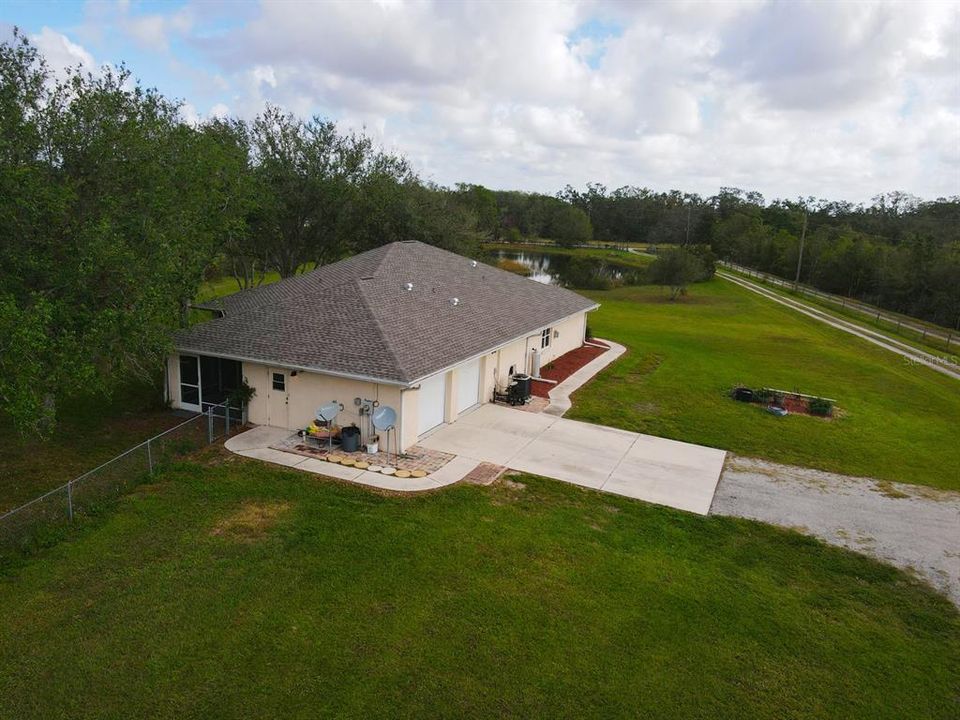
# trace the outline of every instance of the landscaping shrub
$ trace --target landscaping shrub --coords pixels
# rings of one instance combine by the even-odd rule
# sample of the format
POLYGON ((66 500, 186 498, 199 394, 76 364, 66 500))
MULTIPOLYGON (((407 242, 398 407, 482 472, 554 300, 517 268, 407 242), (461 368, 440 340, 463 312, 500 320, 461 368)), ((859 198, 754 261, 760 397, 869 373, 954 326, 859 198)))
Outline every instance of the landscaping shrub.
POLYGON ((823 416, 828 416, 832 414, 832 409, 833 405, 831 401, 824 398, 814 398, 809 401, 809 411, 812 415, 823 416))

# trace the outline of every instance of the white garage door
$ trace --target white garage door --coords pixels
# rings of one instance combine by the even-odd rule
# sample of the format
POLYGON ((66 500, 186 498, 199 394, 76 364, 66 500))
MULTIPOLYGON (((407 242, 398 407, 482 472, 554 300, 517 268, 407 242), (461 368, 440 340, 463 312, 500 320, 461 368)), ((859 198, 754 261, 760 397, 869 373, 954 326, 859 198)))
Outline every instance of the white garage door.
POLYGON ((425 380, 421 383, 418 400, 418 434, 422 434, 443 423, 444 419, 445 393, 445 373, 441 373, 425 380))
POLYGON ((461 413, 477 404, 479 400, 480 358, 456 368, 457 376, 457 414, 461 413))

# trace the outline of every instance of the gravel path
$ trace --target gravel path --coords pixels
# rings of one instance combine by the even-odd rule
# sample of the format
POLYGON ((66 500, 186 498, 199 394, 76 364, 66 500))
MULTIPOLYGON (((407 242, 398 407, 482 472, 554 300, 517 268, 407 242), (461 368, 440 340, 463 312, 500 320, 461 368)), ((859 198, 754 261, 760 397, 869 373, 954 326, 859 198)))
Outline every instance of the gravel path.
POLYGON ((941 491, 926 487, 838 475, 815 470, 783 465, 761 460, 729 455, 711 507, 711 513, 754 519, 794 529, 835 545, 855 550, 893 564, 926 580, 960 607, 960 493, 941 491))

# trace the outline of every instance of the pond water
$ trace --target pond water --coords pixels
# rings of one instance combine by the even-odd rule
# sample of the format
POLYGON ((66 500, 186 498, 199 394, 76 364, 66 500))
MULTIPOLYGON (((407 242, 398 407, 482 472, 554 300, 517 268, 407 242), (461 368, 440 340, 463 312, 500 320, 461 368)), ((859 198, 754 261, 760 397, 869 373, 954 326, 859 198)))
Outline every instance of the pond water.
POLYGON ((504 259, 512 260, 530 269, 530 278, 538 282, 568 287, 591 288, 601 288, 624 284, 632 284, 636 282, 637 273, 635 269, 591 258, 575 258, 567 255, 527 252, 496 251, 497 260, 504 259))

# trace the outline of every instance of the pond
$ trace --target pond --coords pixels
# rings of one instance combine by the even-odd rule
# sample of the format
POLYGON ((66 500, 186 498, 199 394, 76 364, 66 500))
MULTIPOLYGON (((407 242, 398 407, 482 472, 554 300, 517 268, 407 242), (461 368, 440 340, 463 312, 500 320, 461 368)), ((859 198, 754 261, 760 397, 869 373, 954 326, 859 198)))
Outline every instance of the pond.
POLYGON ((589 289, 603 289, 626 284, 637 284, 640 280, 640 272, 630 267, 592 258, 580 258, 567 255, 532 252, 513 252, 500 250, 495 253, 496 260, 507 259, 517 262, 530 270, 529 278, 541 283, 589 289))

